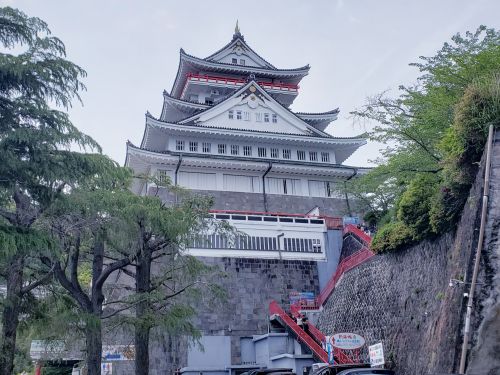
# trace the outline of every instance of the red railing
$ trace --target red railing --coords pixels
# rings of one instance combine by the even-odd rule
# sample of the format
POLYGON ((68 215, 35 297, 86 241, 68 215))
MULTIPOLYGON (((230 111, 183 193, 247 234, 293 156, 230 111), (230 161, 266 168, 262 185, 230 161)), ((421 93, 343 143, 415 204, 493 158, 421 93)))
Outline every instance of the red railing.
MULTIPOLYGON (((243 79, 224 77, 204 75, 191 73, 185 75, 187 76, 186 86, 188 81, 194 81, 212 83, 230 85, 238 86, 242 86, 248 82, 243 79)), ((295 92, 299 90, 299 86, 294 84, 278 83, 259 81, 258 84, 263 87, 269 89, 285 91, 290 91, 295 92)))
POLYGON ((359 238, 359 240, 363 243, 368 247, 370 246, 372 238, 362 230, 355 225, 351 224, 349 224, 345 226, 344 231, 344 235, 351 234, 352 234, 359 238))
POLYGON ((325 287, 321 292, 318 299, 320 306, 324 304, 334 289, 337 283, 340 279, 344 273, 354 268, 373 256, 375 255, 369 248, 363 247, 362 249, 355 253, 345 258, 340 262, 334 275, 330 279, 325 287))
MULTIPOLYGON (((307 345, 315 357, 323 362, 328 363, 328 354, 321 344, 326 342, 326 337, 318 328, 311 323, 308 322, 308 334, 300 327, 296 323, 277 303, 276 301, 272 301, 269 306, 270 313, 278 315, 281 319, 295 334, 299 342, 301 341, 307 345)), ((336 364, 350 364, 359 363, 359 358, 358 351, 354 352, 350 355, 341 349, 337 348, 334 348, 334 359, 336 364)), ((296 315, 292 311, 292 315, 296 317, 300 316, 300 313, 296 315)))
POLYGON ((312 352, 314 357, 322 362, 328 363, 328 355, 324 349, 310 336, 301 328, 297 325, 295 321, 280 307, 276 301, 272 301, 269 306, 269 310, 271 315, 276 314, 289 329, 292 330, 295 335, 297 340, 304 343, 312 352))

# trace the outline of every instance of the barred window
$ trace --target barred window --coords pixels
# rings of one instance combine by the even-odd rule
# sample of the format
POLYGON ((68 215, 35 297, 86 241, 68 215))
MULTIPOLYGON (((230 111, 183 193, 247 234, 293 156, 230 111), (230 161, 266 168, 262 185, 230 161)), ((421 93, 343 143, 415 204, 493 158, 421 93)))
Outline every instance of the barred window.
POLYGON ((236 118, 237 120, 241 120, 242 118, 242 111, 236 111, 236 118))
POLYGON ((259 147, 258 150, 258 156, 261 157, 266 157, 267 155, 267 149, 262 147, 259 147))
POLYGON ((198 152, 198 142, 192 141, 190 141, 189 144, 189 151, 194 152, 198 152))
POLYGON ((270 152, 271 158, 279 158, 279 149, 275 148, 271 148, 270 152))
POLYGON ((226 144, 218 144, 218 153, 221 154, 226 154, 226 144))
POLYGON ((269 117, 269 113, 264 113, 264 122, 268 123, 270 119, 269 117))
POLYGON ((297 159, 300 160, 305 160, 306 158, 305 151, 301 150, 298 150, 297 153, 297 159))
POLYGON ((257 123, 258 122, 262 122, 262 113, 255 113, 257 123))
POLYGON ((316 161, 318 160, 317 156, 317 152, 316 151, 312 151, 310 152, 309 153, 309 157, 310 161, 316 161))
POLYGON ((234 114, 233 110, 229 110, 228 114, 228 118, 230 119, 234 119, 234 114))
POLYGON ((272 114, 272 121, 273 123, 277 123, 277 115, 276 114, 272 114))
POLYGON ((239 145, 231 145, 231 155, 239 155, 239 145))
POLYGON ((322 152, 321 154, 321 158, 322 162, 330 162, 330 154, 327 152, 322 152))
POLYGON ((252 147, 250 146, 243 146, 243 152, 244 156, 252 156, 252 147))
POLYGON ((282 151, 283 159, 290 159, 291 157, 291 150, 289 149, 283 149, 282 151))
POLYGON ((205 142, 204 141, 202 145, 203 149, 203 152, 206 153, 210 153, 211 151, 211 143, 205 142))
POLYGON ((185 146, 185 142, 181 140, 177 140, 176 143, 176 150, 179 151, 183 151, 185 146))

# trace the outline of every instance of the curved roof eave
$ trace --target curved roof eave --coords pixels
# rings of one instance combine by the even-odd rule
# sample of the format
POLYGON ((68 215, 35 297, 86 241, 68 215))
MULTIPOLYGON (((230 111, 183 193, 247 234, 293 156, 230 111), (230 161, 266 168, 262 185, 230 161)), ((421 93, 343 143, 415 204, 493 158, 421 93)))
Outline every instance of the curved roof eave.
POLYGON ((182 74, 184 64, 189 63, 208 69, 223 70, 243 74, 257 74, 261 76, 278 77, 297 77, 302 78, 309 74, 308 73, 311 66, 307 65, 299 68, 285 69, 270 69, 232 64, 207 61, 188 54, 181 48, 180 53, 180 59, 177 73, 172 87, 171 94, 176 97, 179 96, 179 89, 180 81, 184 80, 180 78, 185 78, 182 74))

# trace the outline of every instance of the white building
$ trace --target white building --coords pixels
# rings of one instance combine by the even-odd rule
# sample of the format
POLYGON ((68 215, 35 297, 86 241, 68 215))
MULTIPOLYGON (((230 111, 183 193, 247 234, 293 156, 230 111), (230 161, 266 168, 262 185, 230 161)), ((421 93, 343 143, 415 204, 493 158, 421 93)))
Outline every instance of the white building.
MULTIPOLYGON (((199 193, 212 195, 216 199, 213 214, 216 219, 227 220, 246 235, 230 243, 223 238, 215 236, 199 240, 190 250, 192 254, 224 267, 229 276, 227 283, 230 290, 228 311, 219 311, 216 319, 200 319, 205 341, 227 343, 228 347, 220 348, 221 357, 214 360, 218 367, 237 368, 248 355, 243 348, 251 337, 267 333, 267 307, 270 299, 279 299, 278 303, 285 303, 292 291, 319 293, 336 268, 342 240, 341 221, 332 217, 347 213, 346 200, 334 187, 365 170, 341 164, 366 141, 362 136, 343 138, 330 136, 324 129, 338 117, 338 109, 322 113, 296 113, 288 108, 299 94, 299 82, 309 73, 309 66, 289 69, 278 69, 256 53, 247 43, 237 27, 231 41, 215 53, 205 58, 194 57, 181 50, 178 71, 170 93, 164 92, 164 104, 160 115, 156 118, 148 112, 142 141, 137 147, 128 141, 126 163, 138 175, 155 176, 161 180, 168 177, 175 184, 199 193), (244 267, 251 268, 245 275, 245 284, 239 292, 233 286, 242 277, 244 267)), ((165 189, 137 178, 132 186, 136 194, 159 194, 165 201, 173 198, 165 189)), ((200 368, 198 363, 180 363, 180 367, 200 368)))

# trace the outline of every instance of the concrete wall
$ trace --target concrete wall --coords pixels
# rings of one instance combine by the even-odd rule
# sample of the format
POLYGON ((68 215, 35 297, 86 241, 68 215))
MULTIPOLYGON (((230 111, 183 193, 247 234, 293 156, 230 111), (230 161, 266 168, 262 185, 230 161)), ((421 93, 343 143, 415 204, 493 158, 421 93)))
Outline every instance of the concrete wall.
POLYGON ((201 346, 195 345, 188 351, 187 362, 187 366, 197 368, 202 368, 209 364, 214 367, 221 368, 231 365, 230 347, 231 343, 230 337, 226 336, 203 336, 200 341, 201 346))
POLYGON ((319 262, 317 263, 319 282, 319 288, 321 292, 331 277, 335 272, 337 268, 341 254, 342 244, 342 239, 343 235, 341 230, 327 230, 327 243, 326 250, 327 262, 319 262))

